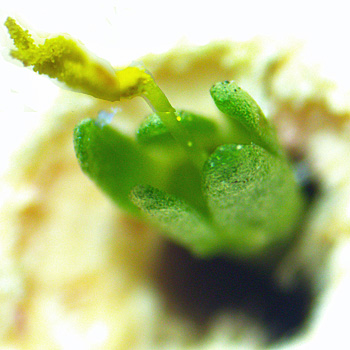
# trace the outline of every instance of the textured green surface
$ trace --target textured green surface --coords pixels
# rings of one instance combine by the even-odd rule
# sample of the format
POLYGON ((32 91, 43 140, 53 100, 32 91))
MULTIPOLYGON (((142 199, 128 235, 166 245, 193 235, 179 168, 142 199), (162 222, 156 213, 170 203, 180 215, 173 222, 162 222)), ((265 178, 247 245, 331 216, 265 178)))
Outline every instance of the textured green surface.
POLYGON ((272 247, 288 238, 300 214, 300 205, 301 198, 291 170, 287 164, 257 145, 236 145, 232 144, 219 147, 208 159, 203 170, 203 189, 213 220, 224 234, 226 253, 241 256, 254 256, 272 247))
MULTIPOLYGON (((91 120, 80 124, 75 131, 75 143, 77 155, 83 170, 108 194, 122 207, 134 214, 137 206, 143 216, 161 227, 168 238, 184 246, 197 255, 204 257, 223 255, 244 258, 255 258, 283 248, 293 237, 293 232, 302 216, 303 199, 292 170, 277 142, 275 132, 254 100, 245 92, 232 83, 217 83, 211 90, 214 101, 227 118, 241 124, 234 132, 242 130, 244 144, 221 144, 219 128, 213 121, 184 111, 176 114, 181 118, 179 125, 185 129, 188 137, 195 140, 208 155, 201 169, 193 162, 185 150, 177 142, 158 116, 153 114, 143 122, 137 131, 135 140, 125 137, 109 126, 99 127, 91 120)), ((242 135, 232 134, 232 140, 236 136, 242 141, 242 135)))
POLYGON ((148 218, 162 227, 167 232, 167 236, 174 241, 186 247, 191 247, 191 251, 195 254, 202 257, 207 257, 213 255, 218 251, 222 241, 217 233, 209 223, 206 218, 201 215, 196 210, 181 199, 153 187, 149 186, 138 186, 133 189, 131 197, 134 203, 145 213, 148 218))
POLYGON ((132 139, 120 133, 120 132, 108 125, 101 126, 91 119, 87 119, 78 124, 74 131, 74 146, 79 163, 83 171, 109 196, 122 208, 135 214, 139 213, 137 209, 130 201, 129 195, 132 188, 141 183, 147 183, 152 182, 152 164, 150 160, 132 139))
POLYGON ((247 92, 242 89, 233 81, 226 81, 215 84, 210 91, 212 97, 217 107, 221 111, 233 122, 238 122, 243 128, 242 132, 246 133, 251 142, 261 146, 272 153, 277 154, 283 153, 277 141, 277 137, 273 126, 269 122, 256 102, 247 92))

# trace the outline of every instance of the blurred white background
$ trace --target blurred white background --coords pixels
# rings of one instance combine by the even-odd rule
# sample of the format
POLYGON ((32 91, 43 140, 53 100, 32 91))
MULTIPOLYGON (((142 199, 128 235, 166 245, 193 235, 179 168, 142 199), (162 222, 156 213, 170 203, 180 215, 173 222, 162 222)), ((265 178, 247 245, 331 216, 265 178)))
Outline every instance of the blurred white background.
MULTIPOLYGON (((346 1, 316 1, 298 0, 285 2, 276 0, 254 1, 231 1, 219 0, 207 2, 201 1, 179 0, 172 2, 153 0, 144 1, 100 0, 91 2, 85 1, 63 0, 54 2, 38 0, 27 1, 21 0, 4 1, 0 7, 0 34, 1 44, 0 69, 1 78, 0 83, 0 116, 2 124, 0 131, 0 173, 6 169, 10 154, 17 148, 23 145, 26 139, 39 124, 40 117, 52 104, 60 89, 44 77, 38 76, 28 69, 24 69, 7 61, 8 48, 11 44, 3 24, 7 16, 12 16, 31 29, 43 33, 56 33, 65 32, 80 40, 89 50, 110 61, 113 65, 124 64, 134 60, 147 53, 165 51, 181 42, 193 44, 204 44, 215 39, 245 40, 258 36, 273 38, 285 42, 296 39, 306 41, 311 51, 329 61, 330 70, 345 66, 345 62, 349 62, 348 43, 348 8, 346 1)), ((342 71, 338 71, 339 76, 347 80, 342 71)))

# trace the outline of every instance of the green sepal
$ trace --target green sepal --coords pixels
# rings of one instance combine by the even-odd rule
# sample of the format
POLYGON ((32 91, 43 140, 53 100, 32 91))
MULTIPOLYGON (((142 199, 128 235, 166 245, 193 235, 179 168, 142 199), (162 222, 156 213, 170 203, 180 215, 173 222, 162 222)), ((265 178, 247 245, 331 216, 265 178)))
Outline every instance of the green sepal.
MULTIPOLYGON (((189 133, 195 142, 202 148, 211 149, 213 146, 213 142, 218 141, 218 129, 216 123, 209 119, 187 111, 177 111, 178 121, 189 133)), ((157 114, 152 114, 143 121, 136 133, 138 142, 143 145, 152 145, 156 146, 161 145, 162 147, 169 145, 173 147, 176 142, 166 127, 157 114)))
MULTIPOLYGON (((252 142, 264 148, 271 153, 277 155, 282 155, 282 149, 279 145, 274 127, 269 122, 256 102, 247 92, 242 89, 233 81, 226 81, 215 84, 210 91, 212 97, 218 109, 228 117, 230 122, 234 124, 234 129, 237 129, 237 122, 243 127, 242 132, 248 140, 247 144, 252 142)), ((232 139, 232 143, 237 142, 237 139, 232 139)))
MULTIPOLYGON (((163 189, 185 200, 199 211, 203 212, 207 211, 206 204, 203 198, 201 190, 201 177, 199 169, 188 159, 188 156, 181 146, 177 143, 160 118, 156 114, 152 114, 143 121, 136 133, 136 139, 141 146, 151 154, 155 154, 158 159, 163 159, 167 164, 168 174, 167 181, 163 189)), ((220 143, 220 139, 217 124, 213 121, 196 114, 186 111, 178 111, 177 114, 179 122, 188 132, 192 139, 201 147, 211 153, 220 143)))
POLYGON ((191 252, 200 257, 209 257, 215 255, 220 248, 221 242, 220 236, 217 231, 213 229, 210 223, 198 212, 183 200, 151 186, 140 186, 134 188, 131 193, 131 198, 134 204, 140 208, 145 215, 152 222, 164 229, 164 235, 173 241, 189 249, 191 252))
POLYGON ((279 158, 269 153, 259 145, 238 145, 233 144, 221 146, 215 151, 204 165, 203 174, 203 189, 213 220, 224 234, 223 240, 225 244, 227 254, 243 257, 255 257, 268 252, 270 248, 276 247, 280 244, 284 245, 292 237, 291 233, 299 221, 303 206, 302 198, 292 172, 287 163, 279 158))
POLYGON ((139 211, 130 200, 129 195, 132 188, 139 184, 154 183, 157 172, 152 171, 153 165, 150 159, 143 152, 134 140, 115 129, 109 125, 102 125, 92 119, 82 120, 75 128, 74 133, 74 146, 77 158, 82 170, 86 174, 114 201, 123 209, 134 214, 139 214, 139 211))

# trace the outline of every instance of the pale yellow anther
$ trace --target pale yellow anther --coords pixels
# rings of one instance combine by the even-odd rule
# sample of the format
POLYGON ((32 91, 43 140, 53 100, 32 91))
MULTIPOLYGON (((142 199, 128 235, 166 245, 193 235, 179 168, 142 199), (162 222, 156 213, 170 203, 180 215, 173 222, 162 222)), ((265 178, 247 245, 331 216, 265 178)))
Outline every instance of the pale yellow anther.
POLYGON ((141 94, 144 92, 144 88, 147 83, 148 82, 152 81, 152 77, 141 68, 131 66, 116 72, 116 75, 119 82, 120 92, 120 96, 128 98, 136 96, 141 94))

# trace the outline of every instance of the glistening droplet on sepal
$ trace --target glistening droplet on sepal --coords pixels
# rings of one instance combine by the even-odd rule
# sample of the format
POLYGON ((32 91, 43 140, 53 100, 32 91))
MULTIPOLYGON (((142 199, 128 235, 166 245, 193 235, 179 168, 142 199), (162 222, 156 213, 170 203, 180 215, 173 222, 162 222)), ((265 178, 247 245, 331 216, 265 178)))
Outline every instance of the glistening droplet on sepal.
POLYGON ((95 122, 95 124, 101 128, 102 128, 106 125, 109 125, 112 121, 114 117, 117 113, 121 112, 122 109, 117 107, 113 108, 111 108, 110 111, 107 111, 103 110, 98 113, 98 116, 95 122))

